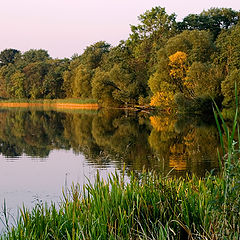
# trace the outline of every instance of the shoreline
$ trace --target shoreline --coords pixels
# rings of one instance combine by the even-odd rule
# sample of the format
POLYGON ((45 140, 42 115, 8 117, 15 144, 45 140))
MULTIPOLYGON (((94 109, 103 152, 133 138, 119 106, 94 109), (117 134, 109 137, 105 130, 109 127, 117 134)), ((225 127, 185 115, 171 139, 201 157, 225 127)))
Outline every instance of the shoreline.
MULTIPOLYGON (((44 102, 0 102, 0 108, 25 108, 34 107, 53 108, 51 107, 58 109, 81 109, 98 110, 103 107, 100 104, 96 103, 74 103, 54 102, 46 102, 42 101, 44 102)), ((150 111, 154 110, 153 108, 144 106, 130 106, 128 107, 106 107, 109 109, 117 109, 135 111, 140 112, 150 113, 150 111)))
POLYGON ((96 110, 101 108, 100 107, 99 104, 95 103, 38 103, 14 102, 0 102, 0 107, 16 108, 23 107, 21 108, 34 107, 53 107, 59 109, 92 109, 96 110))

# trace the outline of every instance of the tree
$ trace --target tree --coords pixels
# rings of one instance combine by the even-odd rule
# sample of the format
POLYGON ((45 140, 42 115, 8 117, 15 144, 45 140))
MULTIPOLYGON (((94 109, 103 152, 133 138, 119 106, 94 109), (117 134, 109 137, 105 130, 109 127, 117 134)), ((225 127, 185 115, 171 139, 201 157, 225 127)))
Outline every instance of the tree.
POLYGON ((203 31, 195 30, 191 31, 187 30, 189 31, 184 31, 176 36, 171 38, 167 43, 165 47, 168 56, 169 56, 179 51, 185 52, 187 55, 189 64, 191 64, 195 61, 206 62, 210 60, 211 56, 216 50, 211 33, 207 31, 203 31))
MULTIPOLYGON (((98 68, 95 73, 94 77, 92 81, 92 93, 93 97, 99 101, 100 103, 104 103, 106 105, 113 105, 115 104, 114 99, 112 95, 112 93, 115 87, 110 84, 107 84, 111 82, 110 79, 109 72, 102 71, 98 68)), ((118 103, 119 105, 119 102, 118 103)))
POLYGON ((231 70, 236 68, 240 70, 240 40, 239 42, 240 36, 240 25, 237 25, 228 30, 222 32, 219 36, 216 41, 217 51, 214 57, 214 61, 218 64, 222 66, 226 74, 230 74, 231 70))
POLYGON ((25 85, 26 93, 26 97, 29 98, 35 99, 44 97, 44 92, 43 85, 45 77, 47 74, 49 70, 50 66, 50 64, 46 62, 34 62, 27 65, 27 66, 23 68, 23 73, 25 74, 26 78, 25 85))
POLYGON ((194 94, 193 82, 192 79, 187 77, 189 69, 194 62, 207 62, 215 51, 215 47, 210 33, 206 31, 201 31, 195 30, 193 31, 185 31, 169 39, 164 47, 158 51, 157 58, 157 63, 155 65, 156 72, 150 76, 148 84, 153 94, 151 102, 151 105, 158 106, 162 105, 164 108, 168 107, 172 107, 175 105, 173 100, 175 95, 181 92, 185 97, 192 98, 196 97, 194 94))
POLYGON ((120 105, 121 103, 121 101, 115 98, 113 95, 114 91, 116 95, 116 91, 120 91, 121 89, 118 88, 112 80, 110 76, 110 72, 103 71, 99 68, 97 69, 92 81, 92 93, 93 97, 99 101, 101 103, 105 105, 111 106, 116 105, 120 105))
POLYGON ((221 86, 222 93, 224 97, 223 104, 223 105, 228 107, 230 106, 234 106, 235 100, 235 82, 237 85, 237 91, 238 97, 240 94, 240 69, 235 69, 230 72, 222 83, 221 86))
POLYGON ((166 83, 165 82, 161 84, 161 88, 162 90, 157 92, 152 96, 150 104, 152 106, 157 106, 165 109, 166 110, 173 106, 174 96, 174 92, 170 90, 170 86, 166 83), (163 90, 165 89, 166 91, 163 90))
POLYGON ((79 64, 76 69, 74 69, 75 72, 72 84, 73 93, 73 97, 89 98, 92 97, 92 88, 91 83, 92 79, 92 75, 91 71, 88 71, 86 67, 82 64, 79 64))
POLYGON ((178 23, 178 29, 182 31, 183 30, 210 30, 214 37, 214 39, 216 39, 222 29, 228 29, 237 24, 240 18, 240 16, 239 12, 235 11, 230 8, 211 8, 211 9, 204 11, 198 15, 199 14, 191 14, 184 18, 183 21, 178 23))
POLYGON ((109 71, 105 71, 98 69, 98 70, 93 78, 92 84, 92 88, 93 96, 102 101, 108 103, 117 103, 121 105, 134 104, 138 103, 139 96, 145 96, 146 89, 143 82, 136 76, 134 71, 130 67, 126 69, 123 65, 126 65, 119 63, 120 64, 115 63, 113 67, 109 71))
POLYGON ((17 64, 19 68, 23 68, 29 64, 37 62, 43 62, 48 60, 51 59, 51 58, 46 50, 40 49, 31 49, 23 53, 21 57, 17 60, 16 64, 17 64))
POLYGON ((110 49, 110 44, 103 41, 100 41, 86 48, 83 54, 79 56, 75 55, 72 60, 69 66, 68 70, 65 71, 63 75, 64 80, 63 85, 63 89, 65 92, 67 97, 83 97, 83 98, 92 96, 92 79, 95 73, 96 68, 100 67, 102 63, 104 58, 108 53, 110 49))
POLYGON ((84 51, 84 53, 79 57, 82 64, 86 65, 86 67, 90 70, 97 69, 95 68, 99 67, 105 54, 106 54, 109 52, 110 48, 110 44, 109 44, 104 41, 100 41, 96 43, 87 47, 84 51))
POLYGON ((157 7, 155 7, 150 10, 148 10, 143 14, 141 14, 137 19, 141 22, 137 26, 131 25, 131 29, 132 33, 130 34, 130 38, 132 41, 136 41, 143 40, 149 38, 151 38, 155 40, 162 40, 170 35, 171 31, 175 31, 176 18, 175 14, 168 15, 165 10, 165 8, 157 7))
POLYGON ((62 87, 64 82, 63 75, 64 71, 66 71, 68 67, 69 63, 69 60, 67 59, 60 60, 56 59, 57 60, 50 60, 48 61, 49 67, 47 72, 45 76, 44 75, 43 87, 42 85, 43 90, 43 94, 44 98, 54 99, 57 98, 63 98, 65 97, 65 93, 62 87))
POLYGON ((207 110, 205 105, 209 104, 208 98, 213 97, 218 97, 221 95, 220 90, 220 84, 223 79, 221 68, 215 64, 210 64, 209 62, 216 50, 211 34, 210 32, 195 30, 191 31, 187 30, 169 39, 164 48, 158 51, 158 62, 156 65, 156 72, 149 78, 149 86, 153 94, 151 101, 151 105, 156 106, 161 106, 164 108, 176 106, 175 105, 182 106, 181 109, 188 109, 192 111, 195 109, 200 109, 207 110))
POLYGON ((16 58, 16 56, 20 54, 20 51, 15 49, 7 49, 3 50, 0 54, 0 66, 7 65, 10 63, 14 63, 14 62, 16 58))
POLYGON ((85 65, 81 63, 79 58, 74 60, 70 63, 68 70, 65 71, 63 75, 64 82, 63 83, 63 90, 64 90, 67 97, 80 97, 84 98, 88 97, 88 98, 92 96, 92 88, 91 83, 92 81, 93 71, 90 71, 85 65))
POLYGON ((194 97, 207 97, 215 99, 221 96, 221 83, 224 79, 224 75, 222 70, 220 66, 212 63, 208 63, 194 62, 190 67, 187 72, 186 76, 185 81, 189 89, 194 97))
POLYGON ((0 98, 7 98, 9 95, 7 90, 7 86, 6 71, 7 66, 4 66, 0 68, 0 98))
POLYGON ((6 98, 10 97, 11 85, 11 77, 17 70, 14 64, 10 63, 7 65, 5 65, 0 68, 0 97, 5 98, 6 98))
POLYGON ((25 75, 18 70, 12 75, 11 75, 9 91, 12 97, 15 98, 22 99, 20 98, 25 98, 26 96, 25 90, 25 86, 24 85, 26 80, 25 75))
POLYGON ((75 58, 71 61, 68 67, 63 73, 63 80, 62 89, 64 93, 65 97, 73 97, 73 86, 72 86, 76 73, 75 69, 80 65, 80 61, 78 57, 76 58, 75 58))
POLYGON ((140 90, 140 86, 139 86, 137 81, 134 81, 134 79, 133 74, 132 74, 127 70, 123 68, 122 68, 120 64, 115 64, 109 73, 110 78, 110 82, 107 84, 111 84, 114 88, 112 94, 115 100, 121 101, 121 102, 126 104, 133 103, 137 103, 138 97, 139 96, 138 91, 140 90))
POLYGON ((149 74, 153 73, 154 69, 154 65, 156 62, 156 52, 165 44, 168 39, 176 34, 176 15, 174 14, 168 15, 165 10, 165 8, 157 7, 148 10, 139 16, 138 19, 140 23, 137 26, 131 25, 131 33, 126 43, 131 49, 133 55, 136 61, 143 63, 140 65, 143 67, 142 72, 145 73, 146 78, 149 78, 149 74), (144 65, 146 68, 145 70, 144 65))
POLYGON ((169 57, 169 64, 170 70, 169 75, 171 76, 173 84, 177 87, 179 91, 183 93, 184 91, 184 86, 186 86, 188 88, 190 85, 190 83, 186 81, 186 75, 188 70, 187 61, 187 54, 183 52, 179 51, 178 51, 170 56, 169 57))

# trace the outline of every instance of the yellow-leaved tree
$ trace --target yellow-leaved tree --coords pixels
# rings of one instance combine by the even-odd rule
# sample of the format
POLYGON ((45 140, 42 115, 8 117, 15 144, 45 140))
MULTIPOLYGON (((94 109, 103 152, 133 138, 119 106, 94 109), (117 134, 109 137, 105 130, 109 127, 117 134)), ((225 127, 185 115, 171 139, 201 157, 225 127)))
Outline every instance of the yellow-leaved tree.
MULTIPOLYGON (((152 106, 156 106, 161 107, 166 110, 168 110, 172 107, 174 100, 174 94, 175 90, 174 86, 170 84, 166 81, 160 81, 154 92, 154 94, 151 99, 150 105, 152 106)), ((157 82, 155 79, 159 78, 159 74, 157 73, 155 73, 150 79, 150 84, 153 83, 151 86, 154 84, 158 83, 157 82)), ((153 87, 152 88, 153 90, 153 87)))
POLYGON ((171 69, 170 70, 170 76, 171 76, 175 79, 184 79, 186 75, 187 68, 186 64, 187 58, 187 54, 181 51, 178 51, 170 56, 169 57, 169 65, 171 69))
POLYGON ((179 92, 184 93, 188 87, 190 87, 189 82, 186 77, 188 69, 187 58, 187 54, 178 50, 177 52, 169 56, 165 69, 168 70, 164 72, 168 75, 164 76, 163 72, 158 71, 150 78, 149 83, 150 88, 152 89, 154 94, 151 100, 150 106, 160 106, 166 109, 171 108, 174 104, 174 95, 179 92), (158 79, 162 79, 162 81, 156 80, 158 79), (155 84, 158 83, 158 86, 155 84))
POLYGON ((189 78, 187 78, 187 73, 189 68, 187 62, 187 55, 186 53, 181 51, 177 51, 177 52, 169 56, 169 64, 170 70, 169 74, 171 77, 173 81, 173 84, 176 85, 177 89, 182 93, 186 92, 186 89, 189 93, 192 91, 188 91, 193 88, 192 84, 189 78))

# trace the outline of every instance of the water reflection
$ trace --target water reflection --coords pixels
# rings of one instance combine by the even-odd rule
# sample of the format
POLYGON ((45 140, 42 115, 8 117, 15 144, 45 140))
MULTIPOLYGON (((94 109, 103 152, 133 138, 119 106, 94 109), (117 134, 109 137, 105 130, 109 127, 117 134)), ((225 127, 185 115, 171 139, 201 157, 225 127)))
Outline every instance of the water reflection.
POLYGON ((217 149, 220 145, 217 141, 218 135, 216 128, 212 119, 206 119, 203 121, 200 117, 194 116, 186 116, 178 116, 172 120, 171 117, 158 116, 150 117, 151 122, 153 129, 149 137, 149 143, 161 160, 164 161, 166 166, 165 170, 169 172, 171 168, 174 168, 175 172, 182 172, 186 171, 203 177, 207 170, 217 169, 217 149))
POLYGON ((128 170, 140 171, 144 167, 147 169, 152 169, 166 174, 170 172, 174 175, 183 175, 187 172, 203 176, 207 170, 217 169, 217 148, 219 147, 217 130, 213 119, 206 119, 203 121, 200 117, 179 115, 175 116, 165 115, 151 116, 128 111, 112 110, 102 110, 93 114, 86 112, 79 113, 32 110, 17 110, 15 111, 1 110, 0 115, 0 152, 5 156, 21 160, 22 154, 47 160, 51 151, 60 149, 71 150, 76 154, 83 154, 88 163, 101 167, 107 167, 110 163, 114 163, 117 168, 121 168, 124 162, 128 170))

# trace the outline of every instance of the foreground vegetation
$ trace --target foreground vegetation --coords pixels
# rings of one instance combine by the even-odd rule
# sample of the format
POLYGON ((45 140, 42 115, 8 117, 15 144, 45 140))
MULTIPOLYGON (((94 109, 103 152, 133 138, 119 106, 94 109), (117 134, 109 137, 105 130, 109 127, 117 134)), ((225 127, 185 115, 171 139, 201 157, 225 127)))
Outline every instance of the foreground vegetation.
POLYGON ((234 103, 234 81, 240 83, 240 44, 238 40, 240 36, 240 11, 235 11, 230 8, 212 8, 199 14, 190 14, 181 21, 177 22, 175 13, 169 14, 161 7, 155 7, 138 16, 139 24, 131 27, 131 31, 127 40, 119 42, 118 46, 113 47, 104 41, 100 41, 87 47, 81 55, 76 54, 70 59, 52 59, 46 50, 40 49, 31 49, 23 53, 15 49, 5 49, 0 54, 0 98, 33 99, 80 98, 93 98, 105 105, 146 105, 150 104, 165 109, 174 109, 178 107, 180 111, 202 112, 211 111, 211 97, 229 109, 234 103))
POLYGON ((15 228, 9 228, 9 231, 0 238, 3 239, 98 239, 189 239, 233 239, 239 239, 240 235, 239 224, 240 217, 239 212, 240 201, 239 196, 240 191, 239 186, 239 177, 240 168, 238 163, 236 167, 228 178, 220 177, 215 177, 210 175, 204 179, 193 178, 181 179, 173 179, 163 178, 150 173, 144 173, 138 178, 132 174, 130 183, 124 183, 124 179, 116 175, 110 177, 106 182, 97 177, 93 185, 89 184, 84 186, 83 192, 76 186, 72 188, 68 195, 65 195, 59 207, 52 203, 50 207, 42 205, 36 205, 32 211, 22 208, 21 215, 15 228))
MULTIPOLYGON (((124 179, 124 175, 120 176, 116 174, 109 177, 107 181, 101 180, 98 174, 94 184, 86 184, 82 189, 77 185, 72 187, 68 193, 63 194, 62 200, 57 207, 53 202, 50 206, 38 204, 30 211, 23 207, 15 227, 10 227, 6 218, 6 232, 1 239, 75 239, 239 239, 240 235, 239 223, 240 219, 240 213, 239 209, 240 203, 240 174, 239 147, 234 140, 234 134, 237 127, 237 111, 234 119, 233 128, 230 133, 219 111, 215 115, 223 151, 223 157, 219 157, 221 171, 219 175, 215 176, 211 173, 207 174, 205 178, 189 177, 179 179, 159 176, 151 172, 144 172, 140 174, 131 174, 128 180, 124 179)), ((240 137, 238 132, 238 143, 240 137)))

